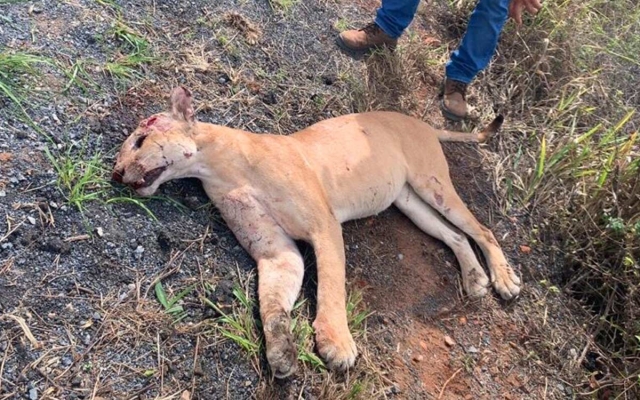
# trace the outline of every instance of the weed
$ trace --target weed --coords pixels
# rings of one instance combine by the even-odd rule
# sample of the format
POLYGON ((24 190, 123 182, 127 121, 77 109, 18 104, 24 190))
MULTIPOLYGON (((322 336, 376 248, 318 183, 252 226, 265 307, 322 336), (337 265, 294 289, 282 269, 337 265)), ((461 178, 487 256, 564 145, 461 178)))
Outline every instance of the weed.
POLYGON ((119 20, 116 20, 111 29, 110 33, 119 43, 127 45, 129 54, 143 54, 147 52, 149 44, 142 34, 136 31, 119 20))
POLYGON ((366 333, 366 321, 373 313, 364 308, 363 295, 361 291, 359 290, 352 289, 349 293, 347 300, 347 316, 349 328, 354 337, 363 337, 366 333))
POLYGON ((63 94, 69 91, 71 87, 75 85, 77 87, 85 93, 88 92, 91 87, 95 87, 96 85, 95 81, 90 76, 86 69, 89 63, 86 60, 78 59, 71 65, 70 69, 65 69, 64 72, 69 80, 63 90, 63 94))
POLYGON ((56 183, 59 189, 68 202, 78 208, 78 210, 83 211, 85 203, 91 201, 100 199, 109 185, 105 177, 107 171, 103 163, 103 159, 101 153, 96 153, 91 157, 87 159, 83 149, 75 155, 70 147, 65 154, 54 155, 48 148, 45 148, 45 154, 53 166, 57 175, 56 183))
POLYGON ((34 66, 40 64, 52 65, 51 61, 46 58, 26 53, 18 52, 11 53, 4 51, 0 53, 0 94, 8 98, 17 106, 28 121, 33 125, 35 125, 24 107, 24 100, 17 83, 22 76, 35 75, 37 72, 34 66))
POLYGON ((253 312, 255 304, 246 291, 236 285, 232 292, 236 301, 230 313, 226 313, 217 305, 205 297, 201 298, 204 303, 221 315, 216 321, 216 329, 226 338, 237 344, 240 347, 250 356, 254 357, 258 355, 262 348, 262 338, 259 329, 258 322, 255 318, 253 312))
POLYGON ((276 10, 276 9, 281 11, 286 14, 290 14, 289 13, 292 9, 299 1, 300 0, 269 0, 269 3, 272 9, 276 10))
POLYGON ((116 19, 109 33, 119 43, 124 54, 105 64, 104 69, 107 73, 113 77, 125 80, 130 80, 140 78, 141 76, 139 69, 149 64, 153 63, 156 59, 150 54, 149 43, 143 35, 127 25, 123 23, 120 19, 116 19))
POLYGON ((160 281, 155 284, 154 288, 156 297, 160 303, 164 308, 165 312, 170 315, 174 318, 174 322, 177 322, 187 316, 187 315, 182 306, 177 303, 190 293, 191 293, 196 286, 192 285, 184 289, 172 297, 168 298, 161 281, 160 281))
POLYGON ((326 369, 324 362, 314 353, 314 331, 309 321, 310 314, 308 306, 307 300, 303 298, 297 301, 292 311, 292 331, 297 344, 298 354, 298 359, 315 370, 321 371, 326 369))
POLYGON ((104 68, 107 73, 114 77, 128 79, 140 78, 143 75, 137 70, 141 67, 154 61, 156 59, 149 56, 137 54, 130 54, 118 58, 111 62, 107 62, 104 68))
POLYGON ((350 23, 348 19, 344 18, 339 18, 341 19, 336 20, 333 26, 336 31, 341 32, 346 31, 349 27, 350 23))
MULTIPOLYGON (((509 165, 506 175, 501 177, 506 189, 505 208, 522 207, 548 223, 548 231, 557 241, 550 244, 562 251, 565 263, 565 285, 594 312, 593 335, 609 369, 619 371, 607 384, 628 395, 640 391, 636 381, 637 369, 634 364, 640 354, 635 336, 640 335, 640 290, 640 276, 637 272, 640 258, 640 244, 635 228, 640 222, 640 206, 637 200, 640 161, 636 85, 640 60, 640 12, 635 1, 627 0, 613 2, 569 0, 546 4, 540 15, 527 21, 527 26, 513 35, 513 26, 508 26, 500 45, 507 57, 500 55, 484 79, 488 88, 502 87, 499 97, 512 106, 509 113, 525 127, 513 129, 514 135, 500 137, 503 154, 509 165)), ((457 5, 472 6, 473 2, 456 0, 457 5)), ((549 292, 561 290, 550 284, 549 292)))

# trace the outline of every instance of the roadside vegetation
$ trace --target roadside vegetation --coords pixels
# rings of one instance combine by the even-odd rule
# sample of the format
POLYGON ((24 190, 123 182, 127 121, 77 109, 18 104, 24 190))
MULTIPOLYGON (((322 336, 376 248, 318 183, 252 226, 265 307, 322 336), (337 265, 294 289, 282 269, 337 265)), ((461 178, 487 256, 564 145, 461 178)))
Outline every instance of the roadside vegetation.
MULTIPOLYGON (((638 137, 640 97, 636 84, 640 78, 640 9, 635 1, 544 1, 544 8, 538 16, 519 29, 509 26, 502 39, 500 55, 491 69, 482 77, 480 91, 492 94, 508 114, 509 126, 499 139, 500 160, 495 171, 497 188, 502 194, 504 210, 523 209, 529 216, 532 227, 532 243, 539 243, 541 251, 558 253, 556 266, 547 266, 548 272, 566 293, 579 300, 592 317, 586 324, 593 341, 594 363, 582 358, 589 373, 583 379, 592 393, 615 393, 625 398, 635 398, 640 391, 640 237, 640 141, 638 137)), ((472 1, 451 2, 452 12, 462 19, 472 5, 472 1)))

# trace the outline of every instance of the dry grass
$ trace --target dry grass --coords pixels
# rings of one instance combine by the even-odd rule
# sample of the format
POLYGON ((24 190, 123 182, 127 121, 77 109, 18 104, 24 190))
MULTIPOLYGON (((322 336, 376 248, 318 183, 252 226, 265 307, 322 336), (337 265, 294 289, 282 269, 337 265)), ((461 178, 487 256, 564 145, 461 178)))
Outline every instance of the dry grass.
MULTIPOLYGON (((635 397, 638 393, 640 344, 639 308, 640 210, 638 195, 640 152, 637 130, 640 119, 636 112, 640 104, 634 82, 640 77, 639 9, 634 1, 570 1, 548 2, 538 17, 519 30, 510 25, 502 38, 500 55, 476 85, 480 104, 505 110, 510 122, 499 142, 500 159, 496 169, 497 187, 503 194, 503 209, 507 212, 517 209, 523 210, 537 220, 532 240, 544 240, 546 245, 558 249, 564 265, 555 277, 571 294, 581 300, 592 316, 587 328, 595 341, 589 351, 597 354, 598 366, 584 365, 593 372, 584 377, 586 387, 593 391, 611 391, 625 398, 635 397)), ((462 9, 467 10, 471 2, 463 1, 462 9)))

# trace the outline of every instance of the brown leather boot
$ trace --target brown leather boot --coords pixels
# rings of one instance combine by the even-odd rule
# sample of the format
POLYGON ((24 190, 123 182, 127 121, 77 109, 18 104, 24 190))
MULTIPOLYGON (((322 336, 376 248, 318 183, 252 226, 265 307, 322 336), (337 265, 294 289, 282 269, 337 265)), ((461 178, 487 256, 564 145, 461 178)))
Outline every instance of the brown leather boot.
POLYGON ((391 49, 395 49, 398 40, 387 35, 376 23, 371 23, 363 28, 356 30, 349 30, 340 33, 336 40, 338 46, 350 56, 357 59, 362 57, 372 50, 378 48, 387 47, 391 49))
POLYGON ((445 78, 443 82, 442 92, 441 109, 445 117, 456 122, 465 119, 467 115, 467 105, 466 98, 467 84, 457 81, 445 78))

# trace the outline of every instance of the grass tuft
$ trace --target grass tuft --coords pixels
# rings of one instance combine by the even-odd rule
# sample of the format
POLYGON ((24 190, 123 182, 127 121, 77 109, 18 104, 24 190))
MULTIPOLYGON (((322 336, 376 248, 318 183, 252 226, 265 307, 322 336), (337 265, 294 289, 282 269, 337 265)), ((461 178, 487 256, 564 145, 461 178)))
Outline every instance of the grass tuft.
POLYGON ((56 184, 61 192, 68 202, 79 210, 83 212, 85 203, 100 199, 109 186, 106 176, 107 170, 104 165, 101 153, 96 153, 88 159, 82 150, 76 154, 72 152, 71 148, 65 153, 53 154, 49 148, 45 148, 45 154, 53 166, 57 175, 56 184))
POLYGON ((31 125, 35 125, 24 106, 25 100, 19 85, 21 78, 25 76, 37 75, 36 65, 41 64, 53 65, 48 58, 22 52, 14 52, 2 51, 0 54, 0 95, 5 96, 18 107, 24 116, 31 125))
POLYGON ((216 328, 221 334, 225 338, 235 343, 247 353, 251 357, 257 357, 262 348, 262 338, 258 323, 253 314, 255 304, 246 291, 239 286, 234 286, 232 293, 235 299, 231 312, 224 312, 221 307, 203 296, 202 301, 221 315, 216 321, 216 328))
MULTIPOLYGON (((623 0, 614 2, 565 0, 561 2, 547 2, 538 17, 528 19, 525 25, 516 31, 515 26, 508 25, 500 43, 499 53, 492 66, 479 80, 486 102, 503 105, 513 122, 499 138, 503 159, 498 177, 504 190, 503 210, 524 209, 547 228, 539 239, 560 251, 564 266, 555 279, 584 304, 594 314, 587 327, 597 343, 591 350, 601 355, 600 362, 607 366, 596 386, 624 394, 640 393, 637 363, 640 351, 637 338, 640 334, 640 234, 640 203, 638 199, 640 154, 637 82, 640 77, 640 10, 634 0, 623 0)), ((463 0, 455 4, 466 11, 473 6, 473 1, 463 0)), ((594 387, 591 377, 584 377, 586 386, 594 387)))
POLYGON ((163 307, 166 313, 170 315, 174 318, 174 323, 178 322, 182 319, 187 316, 187 314, 182 306, 178 302, 193 291, 195 287, 194 285, 189 286, 173 296, 168 297, 165 291, 161 281, 160 281, 155 284, 154 289, 157 299, 163 307))

